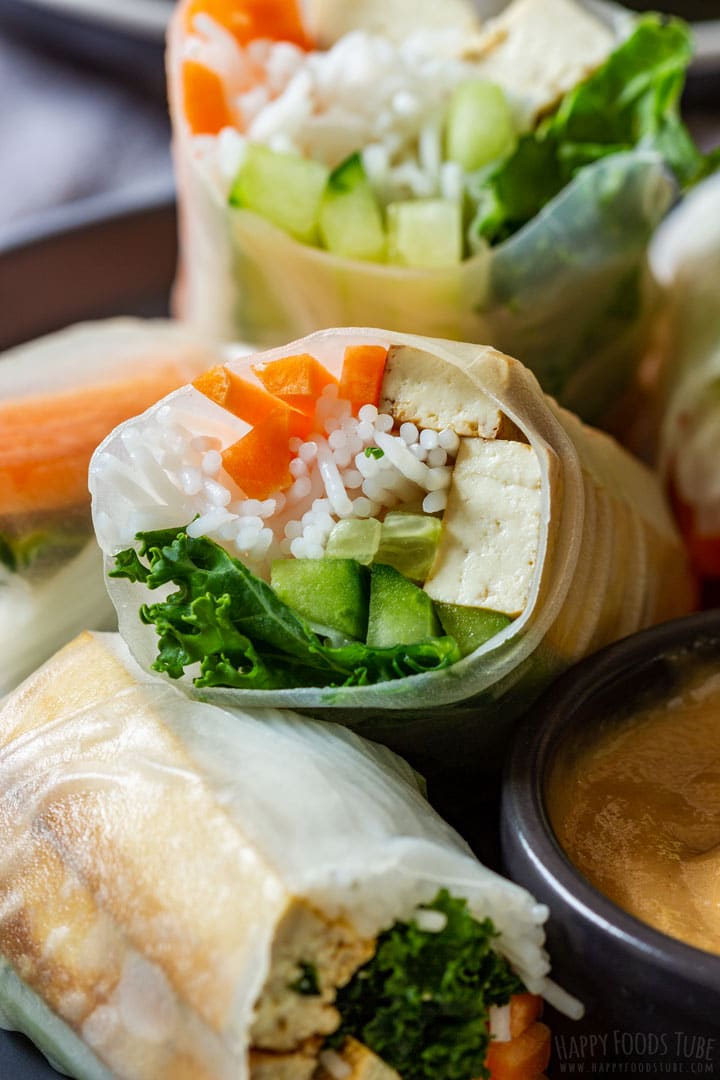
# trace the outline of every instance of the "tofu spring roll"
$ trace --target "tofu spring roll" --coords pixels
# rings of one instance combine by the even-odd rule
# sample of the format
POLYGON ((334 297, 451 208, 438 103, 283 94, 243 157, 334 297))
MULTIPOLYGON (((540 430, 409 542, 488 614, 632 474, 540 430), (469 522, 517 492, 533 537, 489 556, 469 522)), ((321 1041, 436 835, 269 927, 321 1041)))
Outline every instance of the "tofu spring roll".
POLYGON ((429 807, 412 770, 399 759, 336 725, 307 721, 287 711, 231 712, 197 701, 137 668, 118 635, 83 633, 17 689, 0 708, 0 1026, 26 1031, 57 1066, 79 1080, 474 1080, 491 1077, 537 1080, 549 1057, 549 1030, 538 1021, 542 995, 575 1017, 579 1006, 550 981, 542 927, 548 911, 526 892, 477 863, 464 841, 429 807))
POLYGON ((689 610, 694 596, 682 547, 654 476, 607 437, 584 426, 545 396, 531 372, 494 349, 368 329, 321 331, 290 345, 216 367, 113 433, 94 454, 90 472, 94 520, 122 633, 141 664, 179 680, 190 692, 224 705, 294 707, 348 723, 430 770, 503 742, 512 720, 558 671, 591 650, 650 623, 689 610))
POLYGON ((0 696, 82 628, 113 628, 116 620, 104 586, 101 557, 92 530, 87 475, 91 452, 118 423, 137 413, 208 366, 214 355, 196 333, 165 322, 113 321, 78 326, 19 347, 0 356, 0 696))
POLYGON ((652 251, 653 268, 664 287, 665 314, 660 339, 666 359, 656 405, 660 416, 660 466, 667 481, 696 569, 705 578, 720 578, 720 310, 718 284, 720 277, 720 174, 702 183, 670 217, 657 238, 652 251))
POLYGON ((629 380, 641 351, 651 290, 646 272, 646 242, 681 187, 701 174, 706 165, 678 117, 678 101, 692 48, 686 25, 654 15, 635 17, 614 5, 584 5, 574 0, 515 0, 499 18, 481 25, 469 0, 419 5, 397 0, 271 2, 260 5, 244 0, 185 0, 178 4, 169 35, 168 74, 181 219, 181 265, 177 295, 178 313, 219 337, 269 347, 327 326, 373 325, 460 340, 489 341, 533 368, 545 390, 588 420, 601 418, 629 380))

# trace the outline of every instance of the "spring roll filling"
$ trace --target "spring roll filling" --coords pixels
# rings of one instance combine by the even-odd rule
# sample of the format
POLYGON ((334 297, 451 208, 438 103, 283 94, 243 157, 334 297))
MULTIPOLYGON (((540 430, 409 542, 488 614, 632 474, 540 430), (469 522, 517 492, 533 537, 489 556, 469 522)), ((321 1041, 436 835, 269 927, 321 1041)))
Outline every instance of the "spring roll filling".
POLYGON ((34 582, 39 582, 49 576, 60 566, 79 553, 92 537, 92 530, 90 509, 86 502, 57 512, 39 512, 13 515, 0 515, 0 568, 34 582))
POLYGON ((186 23, 181 73, 183 125, 191 134, 193 151, 220 199, 264 217, 300 240, 351 258, 432 268, 455 263, 474 252, 463 203, 484 207, 483 191, 478 192, 477 171, 497 168, 514 153, 519 138, 536 128, 539 118, 605 62, 619 41, 616 32, 574 0, 516 0, 502 16, 482 27, 470 5, 443 12, 443 25, 438 28, 432 5, 414 12, 406 33, 408 14, 401 5, 318 4, 309 13, 309 29, 327 49, 309 49, 310 43, 268 40, 243 41, 198 3, 186 23), (293 188, 292 207, 283 192, 293 188))
POLYGON ((140 608, 140 620, 156 628, 159 650, 155 666, 175 679, 189 673, 197 685, 268 689, 295 686, 365 685, 446 667, 472 652, 527 611, 538 563, 542 524, 540 461, 522 432, 456 368, 449 368, 427 351, 407 346, 349 346, 332 370, 306 354, 235 369, 214 369, 150 417, 120 433, 129 461, 108 454, 101 462, 104 478, 119 491, 121 508, 134 486, 136 500, 147 504, 154 493, 156 508, 128 507, 127 515, 97 521, 107 548, 117 552, 112 575, 152 589, 174 585, 178 590, 140 608), (352 380, 358 355, 373 366, 374 400, 368 400, 368 372, 361 365, 360 390, 352 380), (309 378, 312 392, 300 393, 309 378))

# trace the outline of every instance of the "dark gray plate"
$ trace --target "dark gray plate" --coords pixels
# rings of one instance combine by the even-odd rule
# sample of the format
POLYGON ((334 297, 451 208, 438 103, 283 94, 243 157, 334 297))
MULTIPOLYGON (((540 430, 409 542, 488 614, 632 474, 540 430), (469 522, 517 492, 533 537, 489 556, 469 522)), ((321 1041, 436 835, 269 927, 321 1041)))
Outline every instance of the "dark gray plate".
POLYGON ((173 0, 117 0, 111 4, 106 0, 0 0, 0 26, 34 45, 63 56, 137 81, 162 98, 165 92, 164 66, 163 59, 165 27, 174 5, 173 0))
POLYGON ((80 320, 121 314, 152 315, 165 314, 176 261, 175 209, 172 189, 165 186, 133 197, 121 196, 95 198, 46 214, 34 224, 4 231, 0 238, 0 350, 80 320))

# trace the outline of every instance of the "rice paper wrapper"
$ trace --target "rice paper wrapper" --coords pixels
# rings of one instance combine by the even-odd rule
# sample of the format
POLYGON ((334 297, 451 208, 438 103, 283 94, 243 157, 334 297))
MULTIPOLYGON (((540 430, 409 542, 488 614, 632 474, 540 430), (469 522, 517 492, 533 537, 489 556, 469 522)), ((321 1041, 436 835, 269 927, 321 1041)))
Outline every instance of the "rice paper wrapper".
MULTIPOLYGON (((588 653, 637 629, 690 610, 695 596, 685 556, 655 476, 605 435, 588 428, 543 394, 533 374, 516 361, 490 348, 368 329, 323 331, 281 348, 229 364, 232 371, 245 372, 253 362, 308 352, 337 373, 346 344, 409 345, 431 353, 467 402, 490 403, 519 428, 536 453, 541 475, 539 547, 526 608, 512 624, 465 658, 447 668, 368 686, 256 690, 217 688, 198 690, 186 675, 181 682, 187 692, 225 707, 272 706, 291 708, 342 723, 397 750, 423 770, 435 772, 469 762, 495 769, 515 719, 559 672, 588 653)), ((155 475, 154 465, 143 482, 127 448, 140 443, 159 406, 198 434, 209 429, 220 409, 191 386, 174 393, 135 422, 123 426, 104 442, 92 460, 90 478, 96 531, 110 568, 113 554, 132 543, 135 531, 183 525, 194 516, 180 495, 155 475)), ((159 598, 142 585, 111 577, 107 583, 118 614, 120 631, 141 665, 148 670, 156 657, 156 631, 137 617, 141 604, 159 598)), ((231 427, 213 429, 229 446, 239 435, 231 427)))
POLYGON ((196 332, 171 322, 120 319, 77 326, 13 349, 0 356, 0 696, 82 628, 111 629, 117 622, 104 585, 101 556, 94 538, 86 473, 92 451, 114 426, 206 368, 216 355, 196 332))
POLYGON ((428 270, 349 260, 301 243, 251 211, 229 207, 205 158, 207 146, 191 135, 183 115, 181 73, 186 43, 180 14, 171 25, 168 56, 169 91, 179 203, 181 255, 174 302, 178 315, 224 341, 244 340, 266 349, 319 329, 337 326, 373 325, 463 341, 489 341, 532 368, 544 389, 587 420, 597 421, 612 409, 632 378, 647 335, 654 294, 646 259, 648 240, 675 198, 675 185, 657 153, 641 150, 618 154, 587 167, 525 227, 496 248, 487 247, 455 267, 428 270))
POLYGON ((214 1080, 245 1080, 255 1044, 280 1038, 274 1020, 296 1036, 304 1027, 333 1031, 334 987, 323 984, 335 961, 317 942, 345 942, 345 949, 361 949, 364 962, 377 934, 433 899, 441 887, 468 901, 473 916, 492 919, 499 933, 495 945, 532 989, 571 1009, 570 1000, 548 980, 543 928, 548 911, 527 892, 480 865, 461 838, 431 809, 406 763, 337 725, 306 721, 291 712, 226 710, 196 701, 138 669, 118 636, 82 634, 14 692, 0 709, 0 899, 0 1025, 28 1032, 57 1064, 82 1080, 186 1078, 214 1080), (301 961, 317 960, 321 995, 303 998, 290 990, 287 979, 301 961), (269 996, 276 1009, 266 1016, 262 1003, 269 996))
MULTIPOLYGON (((662 326, 657 336, 664 361, 653 407, 658 421, 660 469, 684 510, 688 526, 695 537, 712 539, 716 546, 720 533, 720 313, 719 293, 720 269, 720 175, 715 175, 697 187, 669 217, 652 246, 652 267, 664 290, 662 326)), ((720 575, 720 557, 716 554, 708 567, 700 554, 700 568, 720 575)))

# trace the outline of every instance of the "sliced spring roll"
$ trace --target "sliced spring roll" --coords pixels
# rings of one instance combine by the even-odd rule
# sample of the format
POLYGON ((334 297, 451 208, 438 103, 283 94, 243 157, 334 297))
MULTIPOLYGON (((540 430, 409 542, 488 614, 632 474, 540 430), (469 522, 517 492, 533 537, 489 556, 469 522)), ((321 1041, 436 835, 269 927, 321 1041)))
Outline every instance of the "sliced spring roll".
POLYGON ((270 709, 256 715, 196 702, 138 668, 118 635, 82 634, 11 694, 0 710, 0 1024, 26 1031, 58 1066, 80 1080, 322 1080, 341 1076, 361 1080, 476 1080, 487 1076, 491 1034, 496 1068, 531 1044, 522 1076, 536 1077, 548 1061, 550 1033, 537 1022, 540 994, 575 1016, 579 1007, 549 980, 542 925, 548 911, 523 890, 480 865, 460 837, 429 807, 412 770, 392 754, 340 728, 270 709))
POLYGON ((702 183, 670 217, 651 249, 653 267, 664 288, 665 313, 659 340, 664 351, 665 366, 655 408, 660 415, 660 466, 668 484, 696 568, 703 577, 720 578, 720 305, 718 301, 718 282, 720 274, 720 176, 716 176, 702 183))
POLYGON ((505 740, 512 720, 562 667, 619 636, 689 609, 693 594, 685 557, 655 477, 613 442, 555 406, 525 367, 493 349, 367 329, 322 331, 285 347, 216 367, 113 433, 95 453, 90 472, 94 521, 122 634, 142 665, 165 673, 199 696, 228 705, 277 705, 324 713, 393 746, 429 770, 505 740))
POLYGON ((616 7, 561 0, 517 0, 496 20, 481 26, 470 2, 443 6, 440 28, 437 5, 311 0, 301 6, 283 0, 258 6, 242 0, 186 0, 178 4, 169 35, 168 75, 181 220, 181 264, 176 298, 179 314, 216 335, 269 347, 321 328, 340 325, 379 325, 460 340, 491 341, 533 368, 545 390, 588 420, 601 418, 625 387, 642 350, 652 292, 646 269, 647 240, 674 198, 674 177, 684 186, 705 166, 678 117, 679 96, 692 49, 685 24, 656 16, 634 17, 616 7))
POLYGON ((78 326, 0 355, 0 696, 83 627, 112 628, 116 620, 103 583, 102 560, 92 533, 87 472, 92 451, 117 424, 141 411, 212 363, 213 353, 197 334, 168 322, 115 321, 78 326))

